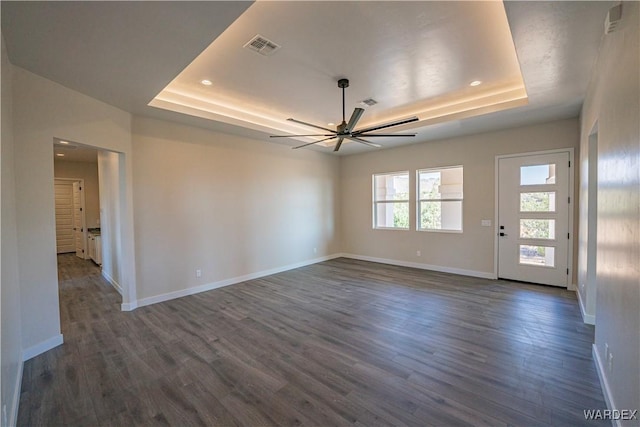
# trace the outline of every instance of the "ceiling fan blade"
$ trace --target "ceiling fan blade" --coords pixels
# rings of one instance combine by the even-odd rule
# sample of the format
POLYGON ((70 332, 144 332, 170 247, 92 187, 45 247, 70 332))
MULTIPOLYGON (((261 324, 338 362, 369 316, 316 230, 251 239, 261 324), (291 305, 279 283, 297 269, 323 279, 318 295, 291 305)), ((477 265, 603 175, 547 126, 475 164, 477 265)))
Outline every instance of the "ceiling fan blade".
POLYGON ((306 134, 302 135, 271 135, 268 137, 273 138, 280 138, 299 137, 309 137, 326 136, 324 137, 330 136, 334 136, 331 134, 306 134))
POLYGON ((362 108, 355 108, 349 121, 344 131, 346 133, 350 133, 357 123, 361 117, 365 110, 362 108))
POLYGON ((361 137, 414 137, 418 134, 417 133, 405 134, 368 134, 358 133, 357 135, 361 137))
POLYGON ((336 152, 340 149, 341 146, 344 139, 344 137, 339 137, 338 141, 333 151, 336 152))
POLYGON ((291 148, 293 149, 297 149, 305 147, 311 145, 319 143, 325 141, 329 140, 334 139, 337 137, 335 136, 331 136, 331 137, 308 143, 306 143, 302 145, 294 147, 291 148))
POLYGON ((368 141, 362 139, 358 137, 351 136, 347 136, 346 138, 372 147, 379 148, 383 147, 380 144, 372 143, 368 141))
POLYGON ((371 132, 377 130, 391 127, 409 123, 414 122, 420 120, 414 116, 409 118, 389 123, 385 124, 364 129, 358 130, 351 133, 357 136, 364 133, 371 132))
POLYGON ((331 129, 319 126, 301 121, 291 118, 286 119, 289 121, 290 121, 319 129, 325 130, 329 132, 336 133, 336 131, 331 129))

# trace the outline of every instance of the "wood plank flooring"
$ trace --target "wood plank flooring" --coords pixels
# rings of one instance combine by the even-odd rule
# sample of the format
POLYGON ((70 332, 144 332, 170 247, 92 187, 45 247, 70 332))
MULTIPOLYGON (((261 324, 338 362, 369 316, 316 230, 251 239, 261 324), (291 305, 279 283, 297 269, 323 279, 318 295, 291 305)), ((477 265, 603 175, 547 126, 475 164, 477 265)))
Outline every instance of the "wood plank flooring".
POLYGON ((18 421, 19 426, 151 426, 299 426, 434 426, 457 425, 501 426, 596 425, 584 420, 583 409, 606 409, 591 354, 594 328, 583 324, 574 293, 555 288, 473 278, 345 259, 333 260, 220 289, 126 312, 119 311, 120 295, 101 278, 97 267, 70 254, 59 256, 61 318, 65 344, 25 363, 18 421))

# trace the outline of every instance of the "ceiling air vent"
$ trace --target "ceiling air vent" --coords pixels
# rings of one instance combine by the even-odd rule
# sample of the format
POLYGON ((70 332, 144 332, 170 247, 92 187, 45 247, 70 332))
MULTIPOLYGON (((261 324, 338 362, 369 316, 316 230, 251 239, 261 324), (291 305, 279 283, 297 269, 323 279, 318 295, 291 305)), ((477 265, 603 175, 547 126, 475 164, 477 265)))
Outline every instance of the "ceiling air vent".
POLYGON ((251 50, 261 54, 265 56, 269 56, 276 52, 281 46, 266 38, 258 34, 249 41, 243 47, 251 50))
POLYGON ((360 104, 368 106, 372 106, 376 104, 378 102, 371 98, 370 98, 360 101, 360 104))
POLYGON ((607 14, 605 21, 605 34, 609 34, 615 31, 622 18, 622 5, 618 4, 610 9, 607 14))

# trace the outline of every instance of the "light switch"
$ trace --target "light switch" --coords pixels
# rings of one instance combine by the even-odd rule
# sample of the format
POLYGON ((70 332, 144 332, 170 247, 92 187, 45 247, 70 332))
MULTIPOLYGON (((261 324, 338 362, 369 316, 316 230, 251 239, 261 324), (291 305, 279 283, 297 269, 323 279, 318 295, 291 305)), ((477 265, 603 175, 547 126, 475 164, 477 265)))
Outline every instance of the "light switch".
POLYGON ((489 219, 484 219, 482 220, 481 221, 481 226, 490 227, 492 225, 492 221, 489 219))

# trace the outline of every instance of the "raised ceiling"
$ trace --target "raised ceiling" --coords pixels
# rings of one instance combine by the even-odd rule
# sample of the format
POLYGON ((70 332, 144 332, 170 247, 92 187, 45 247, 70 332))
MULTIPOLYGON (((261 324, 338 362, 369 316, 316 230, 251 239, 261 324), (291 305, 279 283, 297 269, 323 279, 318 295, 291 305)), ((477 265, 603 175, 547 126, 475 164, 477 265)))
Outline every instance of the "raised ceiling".
POLYGON ((448 2, 436 3, 410 2, 346 2, 337 4, 328 2, 257 2, 239 18, 154 99, 150 105, 269 132, 309 133, 309 127, 285 121, 290 117, 324 126, 341 121, 341 93, 337 86, 338 78, 348 78, 351 83, 346 92, 348 115, 363 100, 373 98, 378 104, 367 108, 359 127, 367 127, 416 115, 421 121, 403 127, 408 129, 527 104, 527 96, 504 7, 501 2, 448 2), (282 47, 268 57, 244 47, 257 33, 282 47), (483 81, 479 86, 470 87, 473 81, 483 81), (212 84, 202 85, 203 78, 212 84))
MULTIPOLYGON (((372 97, 380 103, 366 110, 361 126, 415 113, 421 118, 416 139, 385 141, 387 147, 578 116, 602 33, 604 17, 612 2, 445 2, 260 2, 253 4, 249 2, 2 2, 2 32, 13 64, 135 114, 161 118, 261 139, 269 143, 268 132, 303 130, 290 128, 284 119, 291 117, 320 124, 340 121, 340 93, 335 79, 348 76, 352 85, 347 90, 347 116, 361 99, 372 97), (466 101, 488 100, 491 90, 504 94, 512 86, 509 110, 476 105, 464 112, 454 110, 466 101), (146 105, 160 94, 154 103, 168 102, 166 95, 199 100, 201 108, 182 105, 194 117, 146 105), (265 57, 241 47, 257 33, 283 46, 273 56, 265 57), (250 117, 209 111, 211 103, 242 111, 250 117), (207 88, 197 82, 206 78, 214 83, 207 88), (470 80, 483 80, 481 86, 469 87, 470 80), (266 118, 268 123, 257 123, 251 116, 266 118), (447 102, 453 111, 441 110, 447 102)), ((354 153, 372 149, 351 143, 339 153, 354 153)), ((330 152, 326 147, 313 148, 330 152)))

